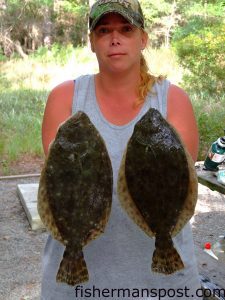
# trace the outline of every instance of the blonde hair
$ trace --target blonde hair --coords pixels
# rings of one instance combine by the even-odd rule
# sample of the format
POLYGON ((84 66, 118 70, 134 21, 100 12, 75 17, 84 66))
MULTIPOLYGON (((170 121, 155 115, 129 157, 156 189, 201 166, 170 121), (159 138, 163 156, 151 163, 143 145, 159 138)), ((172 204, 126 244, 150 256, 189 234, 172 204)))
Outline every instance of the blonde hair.
POLYGON ((140 67, 140 74, 141 80, 140 84, 138 88, 138 98, 136 102, 133 104, 136 106, 143 104, 147 95, 152 88, 155 82, 161 81, 164 77, 162 75, 156 76, 153 75, 149 73, 149 69, 145 58, 143 54, 141 54, 140 67))

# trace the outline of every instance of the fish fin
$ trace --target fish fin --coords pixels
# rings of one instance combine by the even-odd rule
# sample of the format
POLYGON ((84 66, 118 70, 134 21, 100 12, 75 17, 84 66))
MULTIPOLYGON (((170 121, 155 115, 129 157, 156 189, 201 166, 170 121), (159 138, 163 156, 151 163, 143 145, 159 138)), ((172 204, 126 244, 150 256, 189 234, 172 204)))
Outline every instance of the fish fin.
POLYGON ((45 161, 45 165, 41 173, 40 181, 39 182, 38 197, 37 206, 38 212, 42 222, 48 231, 50 231, 52 236, 57 240, 64 244, 65 246, 66 242, 63 239, 60 233, 56 224, 49 204, 46 183, 46 163, 45 161))
POLYGON ((156 247, 153 254, 152 261, 152 265, 151 267, 153 272, 163 273, 167 275, 171 274, 175 272, 184 268, 184 265, 179 254, 175 248, 172 239, 170 235, 160 237, 156 235, 156 239, 155 243, 156 247))
POLYGON ((189 172, 189 183, 187 195, 182 209, 179 216, 176 224, 173 230, 172 231, 172 236, 176 236, 187 222, 189 221, 194 214, 195 208, 197 202, 198 196, 198 181, 197 174, 195 168, 194 162, 191 156, 185 146, 183 145, 187 160, 189 172))
POLYGON ((75 256, 70 254, 70 251, 66 248, 64 252, 63 258, 60 264, 56 278, 57 283, 58 282, 63 282, 73 286, 74 285, 78 284, 83 283, 89 280, 89 277, 87 268, 86 263, 84 259, 82 250, 76 255, 75 256))
POLYGON ((126 212, 131 219, 150 237, 154 237, 153 233, 146 222, 145 221, 142 215, 133 200, 129 192, 127 185, 125 173, 125 172, 126 150, 125 150, 121 163, 119 172, 117 185, 118 195, 119 200, 122 207, 126 212))

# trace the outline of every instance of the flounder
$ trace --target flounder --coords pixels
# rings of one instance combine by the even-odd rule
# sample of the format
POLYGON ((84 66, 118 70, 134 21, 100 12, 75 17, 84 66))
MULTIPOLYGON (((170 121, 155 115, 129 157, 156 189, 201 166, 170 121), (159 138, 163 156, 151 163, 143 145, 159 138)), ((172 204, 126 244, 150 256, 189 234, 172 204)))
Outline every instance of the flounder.
POLYGON ((120 201, 123 207, 131 218, 151 237, 155 237, 155 248, 152 259, 152 270, 159 273, 170 274, 183 268, 184 265, 177 251, 174 247, 172 238, 176 235, 193 215, 197 199, 197 187, 198 183, 193 161, 175 130, 162 116, 156 109, 150 108, 146 114, 138 121, 130 138, 121 163, 118 179, 118 192, 120 201))
POLYGON ((73 285, 87 281, 89 279, 87 267, 83 255, 82 248, 89 242, 103 233, 109 217, 112 201, 112 185, 113 179, 111 163, 104 141, 95 127, 91 122, 86 114, 82 112, 78 112, 61 125, 51 146, 42 171, 39 185, 38 198, 38 211, 43 222, 54 238, 62 243, 66 246, 60 266, 56 277, 57 281, 73 285))

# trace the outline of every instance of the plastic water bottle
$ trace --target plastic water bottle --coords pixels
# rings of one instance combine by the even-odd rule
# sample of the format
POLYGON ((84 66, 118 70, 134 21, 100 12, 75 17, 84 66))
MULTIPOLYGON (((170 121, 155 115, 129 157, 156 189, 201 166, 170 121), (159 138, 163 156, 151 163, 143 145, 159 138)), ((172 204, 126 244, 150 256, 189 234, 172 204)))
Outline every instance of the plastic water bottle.
POLYGON ((211 146, 209 150, 206 158, 204 162, 204 169, 207 170, 214 171, 218 171, 218 165, 220 165, 225 159, 225 136, 218 138, 211 146))
POLYGON ((220 235, 222 236, 219 236, 219 240, 214 244, 213 244, 211 248, 213 252, 218 259, 219 262, 221 262, 225 263, 225 237, 224 235, 220 235))

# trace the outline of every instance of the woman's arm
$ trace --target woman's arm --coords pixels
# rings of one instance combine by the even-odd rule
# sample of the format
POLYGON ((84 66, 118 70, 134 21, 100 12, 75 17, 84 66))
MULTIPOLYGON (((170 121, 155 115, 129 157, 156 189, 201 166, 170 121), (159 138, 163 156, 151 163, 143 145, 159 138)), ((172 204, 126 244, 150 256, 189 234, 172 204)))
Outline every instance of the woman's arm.
POLYGON ((47 155, 48 151, 49 145, 54 139, 58 129, 59 125, 71 116, 72 110, 72 102, 74 90, 75 84, 74 86, 74 81, 70 80, 72 81, 67 81, 57 86, 50 92, 45 109, 42 126, 42 142, 45 155, 47 155))
POLYGON ((197 160, 199 140, 198 131, 196 120, 194 114, 192 105, 188 96, 182 89, 174 85, 171 85, 168 92, 168 114, 167 119, 170 124, 177 130, 194 161, 197 160))

